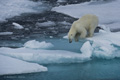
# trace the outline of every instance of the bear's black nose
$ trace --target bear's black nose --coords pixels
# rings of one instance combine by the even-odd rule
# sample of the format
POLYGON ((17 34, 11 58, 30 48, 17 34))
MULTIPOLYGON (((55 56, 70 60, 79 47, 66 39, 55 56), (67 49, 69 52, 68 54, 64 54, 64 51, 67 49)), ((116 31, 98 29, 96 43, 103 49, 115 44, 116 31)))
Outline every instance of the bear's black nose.
POLYGON ((69 40, 69 43, 72 43, 72 40, 69 40))

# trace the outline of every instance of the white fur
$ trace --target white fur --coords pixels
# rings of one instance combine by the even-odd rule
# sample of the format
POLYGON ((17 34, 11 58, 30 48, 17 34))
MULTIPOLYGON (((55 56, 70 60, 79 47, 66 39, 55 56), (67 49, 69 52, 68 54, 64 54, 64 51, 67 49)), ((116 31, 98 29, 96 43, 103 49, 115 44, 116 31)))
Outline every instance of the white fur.
POLYGON ((99 20, 98 22, 98 17, 94 15, 90 14, 86 14, 88 15, 85 15, 76 21, 74 21, 72 25, 70 31, 69 29, 68 37, 70 42, 72 42, 73 37, 75 40, 76 41, 78 41, 79 37, 82 38, 86 38, 88 35, 88 37, 92 37, 94 33, 95 28, 99 25, 98 24, 99 20))

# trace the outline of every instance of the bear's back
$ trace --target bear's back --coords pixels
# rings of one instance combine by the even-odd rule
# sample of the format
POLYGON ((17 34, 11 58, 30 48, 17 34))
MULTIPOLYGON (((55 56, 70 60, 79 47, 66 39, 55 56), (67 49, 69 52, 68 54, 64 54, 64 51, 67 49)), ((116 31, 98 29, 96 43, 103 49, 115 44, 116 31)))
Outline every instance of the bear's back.
POLYGON ((81 24, 80 25, 85 27, 88 28, 88 26, 93 25, 97 26, 98 24, 98 17, 96 15, 90 14, 88 14, 83 16, 77 21, 81 24))

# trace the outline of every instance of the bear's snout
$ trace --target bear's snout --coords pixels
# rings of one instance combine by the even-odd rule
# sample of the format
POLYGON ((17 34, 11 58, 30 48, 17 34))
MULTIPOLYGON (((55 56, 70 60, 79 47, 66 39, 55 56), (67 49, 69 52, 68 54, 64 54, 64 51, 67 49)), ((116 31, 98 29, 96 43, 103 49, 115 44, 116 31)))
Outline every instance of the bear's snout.
POLYGON ((72 43, 72 41, 73 40, 69 39, 69 43, 72 43))

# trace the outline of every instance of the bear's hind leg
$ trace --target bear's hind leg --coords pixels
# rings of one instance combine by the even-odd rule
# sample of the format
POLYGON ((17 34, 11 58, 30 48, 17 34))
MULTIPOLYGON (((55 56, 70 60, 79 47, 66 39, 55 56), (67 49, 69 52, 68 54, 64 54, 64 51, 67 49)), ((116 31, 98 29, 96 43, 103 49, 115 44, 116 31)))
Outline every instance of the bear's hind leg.
POLYGON ((94 30, 96 30, 92 28, 89 30, 88 37, 92 37, 94 33, 94 30))

